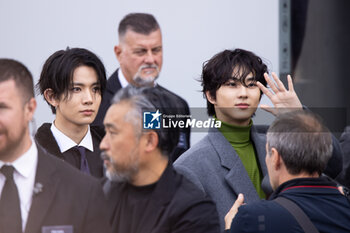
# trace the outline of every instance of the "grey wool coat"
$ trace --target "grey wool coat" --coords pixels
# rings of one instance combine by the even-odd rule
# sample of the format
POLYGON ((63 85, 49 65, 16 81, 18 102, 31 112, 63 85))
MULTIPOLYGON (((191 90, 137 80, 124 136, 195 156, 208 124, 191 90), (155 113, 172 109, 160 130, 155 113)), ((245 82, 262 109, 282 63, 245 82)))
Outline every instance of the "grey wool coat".
MULTIPOLYGON (((208 134, 203 139, 193 146, 178 158, 174 165, 176 170, 181 173, 191 181, 205 193, 210 196, 215 203, 219 214, 221 230, 224 230, 224 217, 231 207, 236 199, 239 193, 243 193, 246 203, 260 200, 255 188, 249 177, 247 172, 238 155, 234 149, 221 132, 214 128, 209 130, 208 134)), ((271 189, 268 181, 267 172, 265 161, 266 126, 259 128, 253 125, 251 129, 251 136, 257 156, 258 163, 264 178, 263 183, 268 186, 263 190, 271 189)))

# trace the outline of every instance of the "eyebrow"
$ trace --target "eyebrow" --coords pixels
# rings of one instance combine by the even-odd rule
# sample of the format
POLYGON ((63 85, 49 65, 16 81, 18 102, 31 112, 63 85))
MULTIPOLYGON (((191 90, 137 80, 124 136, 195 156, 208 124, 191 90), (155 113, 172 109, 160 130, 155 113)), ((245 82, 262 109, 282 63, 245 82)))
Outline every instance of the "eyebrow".
POLYGON ((117 130, 117 128, 114 124, 110 123, 106 123, 105 125, 104 123, 104 127, 107 129, 112 129, 117 130))
MULTIPOLYGON (((81 83, 79 83, 73 82, 73 86, 85 86, 85 84, 81 83)), ((96 83, 91 84, 91 86, 97 85, 101 85, 100 84, 99 82, 94 82, 96 83)))
POLYGON ((252 77, 246 78, 246 81, 255 81, 255 77, 254 76, 252 77))

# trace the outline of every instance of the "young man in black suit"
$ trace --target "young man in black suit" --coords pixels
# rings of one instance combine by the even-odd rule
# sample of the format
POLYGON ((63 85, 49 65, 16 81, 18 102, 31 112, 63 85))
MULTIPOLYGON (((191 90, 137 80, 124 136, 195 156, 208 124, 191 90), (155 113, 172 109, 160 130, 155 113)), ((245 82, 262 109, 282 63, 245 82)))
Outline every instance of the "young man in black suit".
MULTIPOLYGON (((99 125, 103 125, 103 120, 108 109, 111 104, 111 101, 115 93, 120 89, 130 85, 138 87, 152 86, 166 93, 173 101, 168 107, 176 109, 178 114, 189 116, 190 112, 188 104, 184 99, 172 92, 156 83, 156 80, 159 76, 162 67, 163 55, 162 35, 160 27, 154 16, 150 14, 140 13, 130 13, 121 20, 118 30, 119 44, 114 47, 114 51, 120 65, 120 68, 117 69, 108 80, 107 85, 101 105, 97 116, 93 124, 99 125)), ((190 147, 190 127, 180 130, 179 140, 178 144, 172 153, 171 159, 174 161, 185 151, 190 147)))
POLYGON ((39 81, 37 85, 52 111, 56 116, 53 123, 44 123, 38 130, 35 137, 38 143, 42 146, 50 153, 62 159, 83 172, 99 177, 103 177, 103 165, 100 156, 99 144, 103 135, 103 128, 96 126, 89 126, 96 117, 106 83, 105 69, 99 58, 95 54, 85 49, 77 48, 67 49, 56 52, 48 58, 43 67, 39 81))
POLYGON ((83 174, 66 163, 49 154, 31 138, 29 131, 29 123, 32 119, 36 108, 36 102, 34 98, 33 81, 31 74, 25 66, 16 61, 8 59, 0 59, 0 193, 0 233, 48 233, 54 231, 68 233, 83 233, 110 232, 105 212, 106 206, 102 190, 98 181, 91 177, 83 174))

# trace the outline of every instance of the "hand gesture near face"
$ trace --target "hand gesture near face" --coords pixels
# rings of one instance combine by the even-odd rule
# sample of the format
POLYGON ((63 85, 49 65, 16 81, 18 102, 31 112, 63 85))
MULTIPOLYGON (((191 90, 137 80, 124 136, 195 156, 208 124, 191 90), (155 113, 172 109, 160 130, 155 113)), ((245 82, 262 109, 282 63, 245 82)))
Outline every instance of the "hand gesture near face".
POLYGON ((302 105, 299 99, 294 90, 292 79, 290 75, 287 76, 288 84, 288 88, 287 90, 281 81, 273 71, 272 76, 275 82, 273 82, 266 72, 264 75, 264 77, 272 91, 271 91, 259 82, 256 83, 260 89, 271 101, 275 107, 271 107, 267 105, 261 105, 260 107, 266 111, 270 112, 274 115, 276 115, 290 111, 298 110, 302 109, 302 105))

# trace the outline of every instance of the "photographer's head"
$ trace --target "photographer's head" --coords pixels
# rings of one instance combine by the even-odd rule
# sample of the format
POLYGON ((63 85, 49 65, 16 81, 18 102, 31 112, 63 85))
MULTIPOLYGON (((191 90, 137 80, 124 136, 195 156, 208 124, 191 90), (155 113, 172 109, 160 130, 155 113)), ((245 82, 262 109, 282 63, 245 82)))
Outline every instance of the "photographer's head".
POLYGON ((332 139, 331 134, 327 128, 323 125, 318 117, 312 113, 307 111, 294 111, 288 113, 279 115, 271 125, 269 128, 267 135, 266 152, 266 162, 270 178, 270 182, 273 188, 275 188, 281 184, 281 178, 286 177, 317 177, 322 173, 331 157, 332 151, 332 139))

